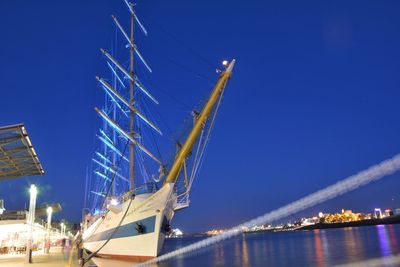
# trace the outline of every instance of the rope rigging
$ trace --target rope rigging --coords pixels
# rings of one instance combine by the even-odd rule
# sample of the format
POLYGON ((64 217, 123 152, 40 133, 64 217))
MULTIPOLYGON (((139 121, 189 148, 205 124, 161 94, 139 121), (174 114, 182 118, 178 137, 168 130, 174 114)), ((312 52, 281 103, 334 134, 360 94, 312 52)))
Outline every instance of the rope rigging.
POLYGON ((214 110, 212 118, 209 122, 209 126, 204 128, 203 129, 200 135, 193 162, 191 171, 189 177, 187 172, 186 159, 183 165, 184 184, 186 191, 178 195, 178 202, 180 200, 184 202, 189 202, 188 198, 190 193, 191 188, 195 179, 198 177, 199 171, 203 162, 206 149, 210 139, 211 132, 215 124, 216 117, 223 98, 223 93, 222 93, 214 110))
MULTIPOLYGON (((158 108, 152 108, 148 106, 145 97, 143 93, 146 89, 146 83, 154 84, 154 80, 150 79, 147 67, 138 62, 145 64, 144 59, 141 60, 137 50, 135 56, 140 58, 134 61, 134 76, 123 67, 126 66, 131 62, 123 59, 120 64, 117 59, 117 54, 121 56, 121 54, 133 45, 136 50, 136 44, 128 38, 128 44, 123 51, 117 43, 125 42, 124 30, 118 22, 115 17, 113 17, 115 24, 115 35, 111 44, 111 55, 102 49, 103 54, 107 59, 107 64, 113 74, 113 86, 116 91, 120 92, 123 97, 127 97, 127 89, 125 86, 128 82, 136 83, 138 73, 145 81, 144 89, 134 91, 135 107, 140 111, 139 107, 143 109, 145 116, 149 115, 150 119, 153 119, 155 114, 159 120, 165 127, 170 134, 169 136, 173 143, 179 143, 179 138, 172 137, 172 132, 171 127, 158 108)), ((194 180, 197 177, 203 161, 206 148, 214 122, 223 95, 221 95, 215 108, 214 114, 208 127, 204 127, 201 133, 195 155, 191 170, 188 169, 185 161, 185 183, 186 193, 189 194, 191 188, 194 180)), ((97 192, 102 194, 94 194, 96 205, 101 201, 100 207, 104 207, 104 202, 109 195, 113 184, 115 185, 115 177, 119 176, 114 166, 108 169, 104 167, 96 167, 101 169, 101 174, 105 174, 103 179, 97 180, 97 192), (109 179, 105 178, 112 172, 111 185, 109 179)), ((142 144, 151 144, 156 151, 157 158, 159 158, 161 163, 165 163, 166 154, 162 149, 164 150, 164 143, 159 143, 152 131, 149 134, 147 127, 141 127, 142 121, 135 119, 135 133, 138 135, 133 138, 140 140, 142 144)), ((161 182, 162 174, 155 178, 153 173, 156 173, 154 165, 148 164, 148 160, 143 156, 143 152, 148 153, 141 148, 141 144, 137 144, 132 140, 135 144, 134 154, 138 155, 135 160, 138 164, 138 168, 135 168, 136 172, 141 173, 138 176, 143 178, 144 182, 148 181, 161 182)), ((113 116, 116 123, 119 117, 123 129, 127 127, 123 120, 130 111, 123 103, 120 98, 110 95, 110 89, 105 95, 106 101, 104 108, 106 113, 114 112, 113 116), (115 116, 115 108, 118 104, 117 114, 115 116)), ((156 26, 165 37, 194 56, 197 60, 202 62, 209 66, 214 70, 216 65, 200 54, 196 49, 180 39, 160 25, 155 23, 156 26)), ((208 82, 212 79, 208 75, 204 75, 193 69, 194 64, 189 67, 165 53, 159 55, 176 66, 195 76, 208 82)), ((168 90, 159 86, 151 86, 150 89, 155 89, 179 106, 183 107, 186 112, 193 110, 192 106, 173 94, 168 90)), ((112 152, 114 157, 113 164, 115 165, 115 157, 120 157, 118 164, 118 168, 120 168, 122 159, 127 147, 126 143, 122 155, 111 148, 105 147, 104 156, 109 158, 112 152)), ((120 151, 122 144, 119 140, 114 141, 115 148, 120 151)), ((115 130, 111 124, 110 130, 115 134, 115 130)), ((175 152, 171 151, 172 160, 175 156, 175 152)), ((159 174, 163 173, 161 164, 161 169, 158 170, 159 174)), ((104 122, 103 129, 109 127, 104 122)), ((91 172, 89 185, 90 184, 93 173, 91 172)), ((137 88, 141 87, 139 80, 140 85, 136 84, 137 88)), ((189 132, 187 130, 180 132, 189 132)))
MULTIPOLYGON (((116 175, 116 169, 117 171, 123 159, 123 157, 121 156, 119 159, 118 163, 115 169, 115 171, 110 184, 107 190, 105 197, 104 197, 101 205, 100 206, 100 207, 104 207, 104 204, 111 190, 112 186, 112 185, 115 181, 116 175)), ((122 155, 123 155, 124 155, 128 146, 129 142, 129 140, 127 140, 124 150, 122 155)))

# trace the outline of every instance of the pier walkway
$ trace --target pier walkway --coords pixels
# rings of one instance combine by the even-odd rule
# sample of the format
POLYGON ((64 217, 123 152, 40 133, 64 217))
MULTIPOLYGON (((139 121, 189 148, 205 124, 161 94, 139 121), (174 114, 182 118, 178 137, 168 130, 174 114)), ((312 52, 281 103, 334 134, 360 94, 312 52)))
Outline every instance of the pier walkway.
POLYGON ((61 248, 52 248, 49 254, 45 254, 41 252, 33 252, 32 259, 32 263, 30 264, 25 262, 25 254, 15 255, 0 255, 0 267, 24 267, 32 266, 55 267, 79 267, 77 260, 76 252, 74 250, 72 257, 72 263, 73 264, 69 265, 69 251, 65 251, 65 253, 61 253, 61 248))

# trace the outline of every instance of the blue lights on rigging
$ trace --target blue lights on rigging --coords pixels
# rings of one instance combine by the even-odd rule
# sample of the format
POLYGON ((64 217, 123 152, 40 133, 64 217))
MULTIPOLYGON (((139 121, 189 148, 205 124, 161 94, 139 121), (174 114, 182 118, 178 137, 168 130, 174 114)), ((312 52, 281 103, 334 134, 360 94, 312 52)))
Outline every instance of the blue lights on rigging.
POLYGON ((147 30, 145 28, 137 16, 136 13, 133 12, 133 13, 135 20, 144 34, 147 36, 148 34, 147 30))
POLYGON ((102 78, 96 76, 96 78, 103 86, 103 88, 108 90, 108 92, 112 94, 119 100, 127 107, 146 123, 149 126, 154 130, 161 135, 162 135, 162 133, 160 129, 149 120, 136 108, 132 105, 115 89, 102 78))
POLYGON ((118 80, 122 87, 126 88, 125 84, 123 82, 119 76, 116 72, 114 68, 113 68, 109 62, 107 62, 107 64, 112 72, 115 76, 117 80, 118 80))
POLYGON ((110 126, 111 126, 121 134, 127 138, 127 139, 133 143, 141 150, 145 153, 151 158, 159 164, 162 165, 164 164, 155 156, 145 147, 131 136, 131 135, 127 133, 117 124, 111 119, 107 116, 105 112, 101 110, 96 107, 95 109, 98 114, 106 121, 108 122, 110 126))
POLYGON ((100 153, 96 151, 97 152, 95 152, 97 156, 98 156, 106 162, 110 163, 111 165, 112 163, 110 160, 100 153))
POLYGON ((99 176, 106 180, 106 181, 111 182, 111 178, 110 180, 105 174, 98 172, 100 171, 95 171, 94 173, 99 176))
MULTIPOLYGON (((153 103, 159 104, 158 100, 154 97, 125 64, 121 64, 109 53, 105 50, 101 49, 102 54, 107 58, 106 62, 111 74, 110 80, 112 83, 108 84, 103 78, 96 77, 105 93, 105 102, 101 109, 95 109, 105 122, 96 137, 100 140, 100 147, 96 150, 92 160, 93 164, 91 174, 94 178, 93 183, 94 186, 93 191, 88 191, 92 194, 95 214, 102 212, 96 206, 102 203, 101 198, 107 197, 105 191, 116 176, 129 184, 123 183, 116 179, 114 180, 113 194, 117 194, 125 192, 130 189, 130 180, 120 174, 129 175, 129 170, 128 166, 125 162, 130 162, 124 148, 130 142, 135 144, 135 152, 138 156, 137 161, 138 172, 142 173, 144 182, 148 182, 150 178, 144 160, 144 154, 150 157, 163 167, 161 161, 156 157, 140 142, 141 136, 142 122, 154 130, 162 136, 161 130, 139 109, 138 103, 127 100, 127 92, 128 82, 124 79, 129 79, 129 81, 135 85, 135 93, 140 92, 153 103), (125 130, 126 120, 129 119, 133 112, 139 119, 134 126, 134 130, 125 130), (119 125, 122 120, 124 123, 119 125)), ((144 67, 151 73, 152 69, 143 56, 136 43, 130 40, 129 32, 125 31, 115 16, 111 16, 115 23, 123 38, 118 41, 128 42, 127 48, 131 48, 135 58, 144 67)), ((147 37, 148 32, 134 12, 134 4, 124 0, 130 12, 133 16, 134 22, 147 37)))
POLYGON ((109 172, 115 173, 115 170, 112 168, 108 166, 107 166, 104 164, 100 162, 94 158, 92 160, 107 171, 111 171, 109 172))
POLYGON ((124 156, 123 155, 115 146, 106 139, 100 136, 98 136, 99 140, 100 140, 108 147, 112 150, 118 155, 124 159, 125 161, 129 162, 129 160, 124 156))
POLYGON ((117 101, 111 93, 103 86, 102 87, 103 89, 110 98, 121 111, 127 118, 128 116, 128 114, 127 113, 117 101))
POLYGON ((145 28, 141 22, 137 17, 135 13, 132 8, 133 4, 128 2, 129 1, 125 0, 124 1, 128 7, 129 10, 132 15, 134 15, 135 20, 145 35, 147 36, 148 34, 147 30, 145 28))
POLYGON ((135 81, 134 81, 135 83, 142 92, 151 99, 154 103, 158 105, 159 103, 157 99, 149 93, 149 92, 142 84, 137 77, 135 77, 135 81))
POLYGON ((89 191, 92 193, 96 195, 101 197, 105 197, 105 194, 93 191, 89 191))
POLYGON ((137 48, 136 44, 134 47, 134 50, 138 57, 142 62, 149 72, 152 73, 152 69, 151 68, 145 60, 144 58, 137 48))
POLYGON ((147 90, 138 80, 137 77, 133 77, 128 71, 105 50, 101 48, 101 52, 121 71, 132 81, 137 85, 140 90, 154 102, 157 104, 159 103, 147 90))
POLYGON ((102 129, 99 130, 102 135, 111 143, 113 143, 113 142, 102 129))
POLYGON ((113 173, 118 177, 127 182, 131 182, 128 179, 121 175, 115 170, 111 167, 105 165, 93 158, 92 160, 107 171, 109 171, 113 173))

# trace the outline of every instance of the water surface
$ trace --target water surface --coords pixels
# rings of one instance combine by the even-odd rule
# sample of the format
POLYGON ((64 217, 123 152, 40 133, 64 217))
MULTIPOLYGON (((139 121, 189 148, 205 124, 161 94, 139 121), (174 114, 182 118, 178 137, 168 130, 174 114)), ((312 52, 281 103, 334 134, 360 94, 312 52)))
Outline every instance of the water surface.
MULTIPOLYGON (((161 267, 226 266, 245 267, 252 266, 258 267, 265 266, 329 266, 341 264, 359 262, 374 258, 400 254, 400 225, 377 225, 379 226, 303 231, 255 233, 242 235, 191 254, 179 257, 156 265, 161 267)), ((162 253, 166 253, 201 240, 201 237, 186 237, 184 238, 167 239, 162 253)), ((101 259, 94 262, 99 266, 116 266, 121 267, 135 265, 131 263, 107 260, 101 259)))

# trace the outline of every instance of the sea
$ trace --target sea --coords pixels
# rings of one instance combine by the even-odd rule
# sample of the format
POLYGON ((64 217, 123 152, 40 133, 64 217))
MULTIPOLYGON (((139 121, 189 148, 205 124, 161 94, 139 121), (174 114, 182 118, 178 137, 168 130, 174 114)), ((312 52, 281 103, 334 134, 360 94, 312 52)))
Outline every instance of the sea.
MULTIPOLYGON (((384 260, 400 254, 400 225, 378 225, 374 226, 315 230, 276 232, 260 232, 243 234, 206 248, 159 263, 150 266, 170 267, 225 266, 245 267, 278 266, 333 266, 350 264, 356 266, 400 266, 400 262, 395 263, 384 260)), ((167 239, 162 253, 173 251, 203 239, 205 237, 183 237, 167 239)), ((125 262, 102 259, 95 259, 93 264, 101 267, 105 266, 116 267, 135 266, 133 262, 125 262)))

